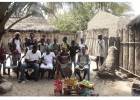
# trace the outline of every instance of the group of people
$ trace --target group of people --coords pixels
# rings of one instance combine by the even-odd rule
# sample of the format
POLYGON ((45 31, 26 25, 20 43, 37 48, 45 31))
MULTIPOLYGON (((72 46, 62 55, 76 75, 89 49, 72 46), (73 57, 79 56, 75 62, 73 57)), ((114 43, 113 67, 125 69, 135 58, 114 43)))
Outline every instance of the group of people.
MULTIPOLYGON (((71 76, 72 70, 71 71, 72 62, 74 65, 74 72, 79 78, 79 80, 83 80, 88 72, 89 64, 89 60, 90 62, 89 56, 87 53, 88 47, 87 47, 83 38, 81 38, 80 43, 76 43, 76 41, 72 40, 70 46, 67 41, 67 37, 65 37, 64 36, 63 41, 60 45, 55 37, 54 41, 53 39, 53 42, 44 35, 43 34, 39 41, 35 38, 35 34, 34 33, 30 33, 29 38, 25 38, 24 43, 22 42, 20 37, 20 33, 16 33, 14 37, 14 38, 11 39, 8 44, 12 57, 13 66, 14 65, 18 65, 18 61, 20 61, 22 57, 23 59, 24 57, 24 62, 20 64, 19 68, 20 74, 19 80, 18 80, 20 83, 25 81, 27 78, 27 69, 30 68, 34 70, 32 74, 32 79, 33 79, 38 82, 39 78, 43 78, 45 72, 48 71, 48 79, 50 79, 54 78, 55 74, 56 76, 60 76, 57 74, 60 73, 62 78, 69 77, 71 76), (81 72, 82 70, 84 73, 84 75, 82 77, 81 72), (23 52, 25 56, 21 57, 21 55, 23 52), (78 55, 78 59, 76 62, 76 55, 78 55)), ((4 56, 3 59, 0 59, 0 68, 4 61, 6 52, 1 48, 3 48, 1 44, 1 47, 0 52, 2 52, 4 53, 0 53, 0 56, 4 56)), ((101 54, 99 52, 99 55, 97 57, 97 64, 100 60, 103 63, 104 58, 103 58, 101 54)), ((98 41, 99 43, 99 49, 103 49, 101 45, 100 47, 102 41, 98 41)), ((99 36, 99 40, 102 40, 102 36, 99 36)), ((100 52, 103 52, 101 51, 97 50, 100 52)), ((97 68, 98 70, 98 65, 97 68)))

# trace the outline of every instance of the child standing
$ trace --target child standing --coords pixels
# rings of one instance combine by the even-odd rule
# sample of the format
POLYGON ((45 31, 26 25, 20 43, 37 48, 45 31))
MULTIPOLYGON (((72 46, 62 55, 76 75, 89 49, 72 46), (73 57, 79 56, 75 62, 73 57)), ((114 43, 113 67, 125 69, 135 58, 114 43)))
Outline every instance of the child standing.
POLYGON ((0 48, 0 77, 1 75, 1 69, 3 65, 3 73, 6 74, 5 69, 6 61, 5 63, 6 57, 6 51, 3 45, 3 43, 1 43, 0 48))

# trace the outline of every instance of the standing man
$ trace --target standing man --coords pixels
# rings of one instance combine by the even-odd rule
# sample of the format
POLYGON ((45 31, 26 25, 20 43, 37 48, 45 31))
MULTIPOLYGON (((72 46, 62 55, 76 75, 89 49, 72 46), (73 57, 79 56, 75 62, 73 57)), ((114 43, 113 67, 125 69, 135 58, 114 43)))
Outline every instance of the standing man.
POLYGON ((30 33, 30 36, 28 42, 28 46, 29 50, 31 50, 33 46, 33 45, 37 45, 37 39, 36 41, 34 33, 30 33))
POLYGON ((71 63, 74 63, 74 69, 76 65, 76 54, 79 50, 79 48, 76 44, 74 40, 72 40, 71 43, 70 49, 69 47, 70 53, 71 63))
POLYGON ((12 59, 13 65, 17 65, 17 61, 21 58, 21 55, 22 51, 21 53, 22 45, 20 37, 20 33, 18 32, 16 32, 15 35, 16 36, 12 39, 11 44, 11 49, 12 59))
POLYGON ((63 43, 61 45, 61 51, 63 47, 64 48, 65 48, 67 52, 69 51, 69 47, 70 47, 68 43, 67 42, 67 37, 64 37, 63 39, 63 43))
POLYGON ((39 45, 39 49, 41 52, 42 55, 45 51, 46 47, 45 43, 45 39, 41 38, 39 45))
POLYGON ((81 37, 79 46, 80 52, 81 55, 82 53, 82 48, 85 48, 87 51, 88 48, 86 44, 85 43, 84 38, 82 38, 81 37))
MULTIPOLYGON (((54 41, 52 45, 52 52, 56 55, 54 56, 58 56, 60 52, 60 44, 59 46, 58 41, 55 37, 54 40, 54 41)), ((57 63, 55 58, 53 61, 54 68, 53 69, 53 75, 55 75, 55 74, 57 63)))
POLYGON ((58 41, 55 37, 54 39, 54 43, 52 45, 52 49, 56 56, 57 54, 58 56, 58 54, 60 50, 60 44, 59 46, 58 41))
POLYGON ((96 56, 96 61, 97 69, 94 69, 96 70, 94 71, 99 70, 99 64, 101 66, 103 64, 105 57, 105 42, 102 37, 102 35, 98 35, 98 39, 96 45, 96 54, 95 52, 96 56))
POLYGON ((50 49, 52 52, 52 46, 51 39, 49 37, 46 41, 46 42, 45 46, 46 44, 46 48, 50 49))

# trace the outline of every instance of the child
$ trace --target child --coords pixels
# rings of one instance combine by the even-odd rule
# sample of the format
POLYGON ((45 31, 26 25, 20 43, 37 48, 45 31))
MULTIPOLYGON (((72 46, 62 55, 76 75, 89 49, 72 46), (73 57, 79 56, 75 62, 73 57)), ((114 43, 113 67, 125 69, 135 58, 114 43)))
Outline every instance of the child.
POLYGON ((1 75, 1 68, 3 64, 3 73, 6 74, 5 70, 4 66, 5 68, 6 61, 5 63, 6 57, 6 51, 3 45, 3 43, 1 43, 0 48, 0 77, 1 75))

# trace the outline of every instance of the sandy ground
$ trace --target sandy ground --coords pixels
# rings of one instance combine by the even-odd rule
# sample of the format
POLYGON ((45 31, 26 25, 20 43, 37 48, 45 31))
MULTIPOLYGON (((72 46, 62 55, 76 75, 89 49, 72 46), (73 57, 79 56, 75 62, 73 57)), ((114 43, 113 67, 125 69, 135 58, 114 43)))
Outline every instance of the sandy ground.
MULTIPOLYGON (((37 82, 32 81, 28 81, 24 84, 21 83, 21 84, 17 82, 17 80, 15 76, 13 75, 14 76, 10 77, 5 76, 7 79, 13 83, 13 87, 12 91, 9 92, 3 95, 4 96, 49 96, 53 94, 53 80, 48 80, 46 79, 40 80, 37 82)), ((123 81, 117 80, 113 81, 109 80, 104 80, 100 79, 96 76, 96 72, 93 72, 92 69, 94 69, 96 66, 95 62, 91 62, 91 76, 90 80, 95 83, 95 89, 97 93, 99 93, 100 96, 131 96, 131 90, 132 82, 128 81, 123 81)))

